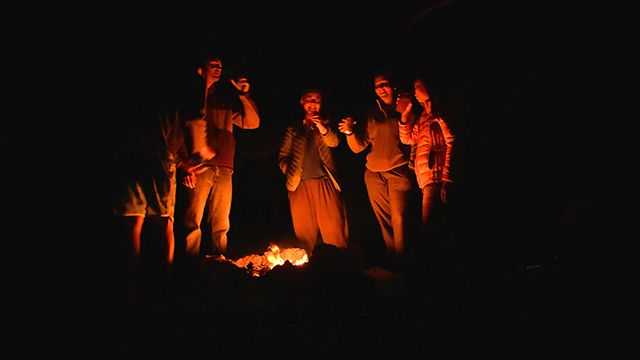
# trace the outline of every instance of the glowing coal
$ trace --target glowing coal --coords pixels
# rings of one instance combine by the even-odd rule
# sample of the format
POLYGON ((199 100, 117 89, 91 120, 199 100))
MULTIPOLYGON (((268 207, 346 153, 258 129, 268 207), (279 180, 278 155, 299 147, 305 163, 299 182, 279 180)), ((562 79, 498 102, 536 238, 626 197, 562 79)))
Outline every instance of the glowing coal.
POLYGON ((305 250, 300 248, 292 248, 280 249, 276 244, 271 244, 268 250, 261 255, 252 254, 231 262, 238 267, 246 269, 254 276, 259 276, 267 272, 276 266, 285 264, 288 260, 292 265, 299 266, 308 262, 309 259, 305 250))

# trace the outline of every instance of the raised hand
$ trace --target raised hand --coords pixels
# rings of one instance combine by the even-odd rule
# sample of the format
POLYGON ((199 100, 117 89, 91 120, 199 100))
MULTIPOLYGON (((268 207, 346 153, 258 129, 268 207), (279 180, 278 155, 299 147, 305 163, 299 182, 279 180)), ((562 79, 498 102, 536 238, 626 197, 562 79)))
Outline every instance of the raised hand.
POLYGON ((339 132, 349 135, 353 134, 353 128, 356 123, 352 117, 346 117, 342 119, 338 125, 339 132))
POLYGON ((326 124, 326 120, 321 118, 320 115, 316 114, 309 117, 309 119, 312 123, 319 131, 323 135, 327 133, 329 129, 327 128, 326 124))
POLYGON ((250 89, 250 84, 247 78, 243 77, 242 78, 234 79, 229 79, 232 84, 236 89, 240 95, 244 95, 248 93, 250 89))

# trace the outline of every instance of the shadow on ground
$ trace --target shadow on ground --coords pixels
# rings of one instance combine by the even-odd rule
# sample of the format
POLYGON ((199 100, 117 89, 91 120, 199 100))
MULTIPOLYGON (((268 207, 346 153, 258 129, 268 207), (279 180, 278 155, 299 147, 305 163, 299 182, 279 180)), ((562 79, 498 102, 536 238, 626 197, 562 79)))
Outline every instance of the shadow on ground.
POLYGON ((117 281, 109 282, 106 275, 96 296, 78 299, 60 307, 62 311, 47 315, 39 324, 43 337, 34 337, 30 348, 14 348, 18 353, 41 352, 69 357, 82 356, 116 358, 145 356, 201 358, 219 355, 321 358, 332 356, 347 358, 368 354, 383 356, 440 356, 444 358, 472 358, 489 355, 515 359, 532 358, 572 358, 579 354, 599 357, 614 354, 631 355, 639 350, 632 335, 638 331, 638 305, 635 293, 640 276, 637 271, 622 268, 566 267, 558 262, 527 267, 466 265, 449 274, 440 274, 438 283, 418 274, 401 275, 379 267, 365 267, 349 252, 330 247, 321 247, 304 266, 294 266, 287 262, 258 278, 229 262, 206 259, 200 265, 200 276, 190 289, 172 292, 165 296, 150 296, 135 306, 128 305, 123 296, 124 290, 117 281))

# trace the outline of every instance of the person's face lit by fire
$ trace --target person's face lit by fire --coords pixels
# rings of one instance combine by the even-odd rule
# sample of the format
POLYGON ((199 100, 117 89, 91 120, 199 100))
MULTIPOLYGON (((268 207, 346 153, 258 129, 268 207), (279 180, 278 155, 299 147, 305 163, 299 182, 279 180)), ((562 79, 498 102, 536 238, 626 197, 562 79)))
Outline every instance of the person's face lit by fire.
POLYGON ((374 87, 376 95, 386 104, 393 104, 395 100, 394 95, 394 91, 392 86, 389 80, 383 76, 379 75, 374 78, 374 87))
POLYGON ((301 100, 301 104, 305 112, 306 116, 310 116, 315 115, 319 113, 321 108, 322 100, 320 93, 316 92, 308 92, 303 96, 301 100))
POLYGON ((421 79, 416 79, 414 82, 414 96, 416 99, 420 104, 424 104, 428 101, 430 101, 430 95, 423 80, 421 79))
POLYGON ((321 134, 326 134, 328 130, 327 125, 327 121, 320 116, 320 112, 322 101, 322 96, 320 92, 313 90, 309 90, 301 96, 300 102, 303 108, 305 113, 305 117, 304 122, 307 127, 311 130, 318 129, 321 134))
POLYGON ((207 88, 220 80, 222 73, 222 60, 218 59, 209 59, 203 67, 198 69, 198 73, 205 78, 207 83, 207 88))

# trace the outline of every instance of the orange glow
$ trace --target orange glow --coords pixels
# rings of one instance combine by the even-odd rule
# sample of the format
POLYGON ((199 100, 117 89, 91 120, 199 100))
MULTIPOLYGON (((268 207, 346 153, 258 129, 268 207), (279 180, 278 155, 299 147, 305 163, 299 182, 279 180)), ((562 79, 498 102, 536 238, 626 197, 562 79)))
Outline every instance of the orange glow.
POLYGON ((288 261, 296 267, 308 262, 309 259, 305 250, 300 248, 294 248, 280 249, 277 245, 271 244, 268 250, 261 255, 249 255, 232 262, 234 264, 239 267, 249 270, 253 276, 259 276, 265 273, 277 265, 282 265, 288 261))

